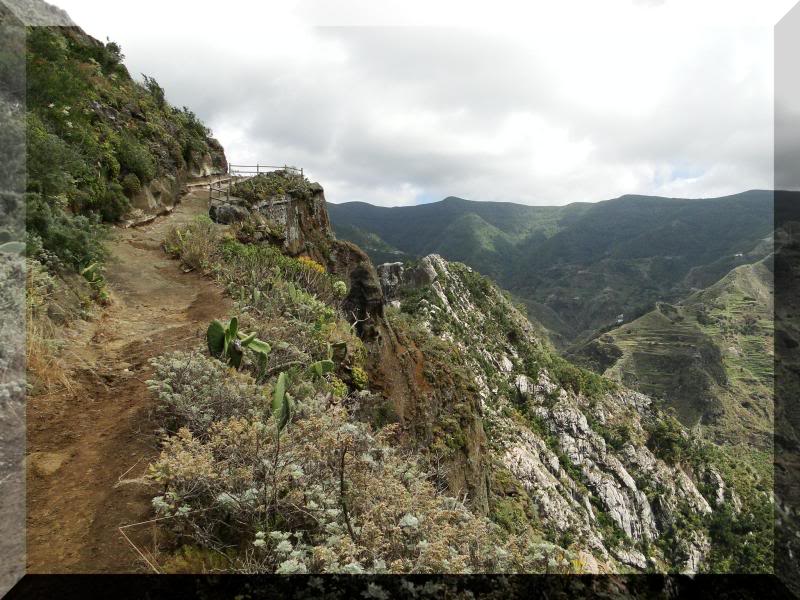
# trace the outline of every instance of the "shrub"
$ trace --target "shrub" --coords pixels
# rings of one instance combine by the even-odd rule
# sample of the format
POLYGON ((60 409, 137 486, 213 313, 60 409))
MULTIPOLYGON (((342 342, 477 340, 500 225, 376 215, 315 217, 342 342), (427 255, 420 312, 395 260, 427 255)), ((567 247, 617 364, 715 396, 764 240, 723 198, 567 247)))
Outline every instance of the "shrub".
POLYGON ((335 398, 343 398, 347 395, 349 390, 347 386, 342 380, 335 376, 332 376, 330 379, 331 392, 335 398))
POLYGON ((366 372, 361 368, 357 366, 354 366, 351 373, 354 386, 359 390, 367 388, 368 383, 368 376, 366 372))
POLYGON ((153 359, 151 363, 155 369, 154 377, 146 383, 157 399, 155 415, 166 431, 174 432, 183 427, 199 437, 206 436, 212 423, 235 416, 239 417, 259 413, 266 408, 264 397, 249 375, 228 373, 224 365, 218 361, 197 353, 176 352, 153 359))
POLYGON ((297 259, 300 264, 301 265, 311 271, 322 274, 326 273, 326 270, 324 266, 309 257, 305 256, 302 256, 297 259))
POLYGON ((116 146, 116 157, 120 165, 125 171, 135 174, 142 183, 150 182, 155 176, 156 172, 155 164, 148 149, 129 134, 124 134, 119 137, 116 146))
POLYGON ((128 197, 132 197, 140 192, 142 188, 141 183, 138 177, 135 173, 129 173, 123 177, 122 183, 122 187, 125 193, 128 197))
POLYGON ((39 195, 29 194, 26 214, 29 237, 29 255, 36 257, 37 250, 46 250, 54 254, 64 263, 77 271, 92 263, 104 260, 106 253, 102 243, 106 236, 106 231, 97 220, 89 217, 69 214, 59 207, 50 205, 39 195))
POLYGON ((220 235, 217 226, 205 215, 201 215, 193 220, 190 224, 183 226, 173 226, 168 232, 164 241, 164 248, 167 253, 175 257, 179 257, 184 265, 191 269, 205 270, 209 269, 217 256, 217 245, 220 235))
POLYGON ((128 199, 124 194, 122 186, 114 180, 107 184, 106 190, 98 207, 98 211, 103 221, 108 222, 115 222, 120 220, 125 214, 130 206, 128 199))
POLYGON ((159 85, 155 79, 143 74, 144 86, 152 96, 156 104, 159 108, 163 108, 166 103, 164 89, 159 85))
POLYGON ((661 414, 648 427, 648 438, 646 442, 647 447, 659 458, 672 465, 677 465, 683 460, 691 456, 692 445, 689 436, 675 417, 669 414, 661 414))
POLYGON ((333 290, 337 298, 344 298, 347 294, 347 285, 343 280, 338 280, 333 283, 333 290))
POLYGON ((272 419, 232 419, 212 425, 208 438, 200 439, 185 428, 166 442, 161 456, 150 469, 150 476, 165 490, 152 501, 158 514, 174 516, 175 529, 206 548, 215 549, 230 557, 229 570, 248 573, 361 572, 416 573, 569 570, 569 564, 553 545, 537 545, 513 535, 503 544, 495 527, 485 518, 473 515, 459 500, 439 494, 418 461, 389 445, 397 433, 391 426, 375 433, 364 423, 351 422, 341 405, 314 411, 291 423, 278 439, 272 419))

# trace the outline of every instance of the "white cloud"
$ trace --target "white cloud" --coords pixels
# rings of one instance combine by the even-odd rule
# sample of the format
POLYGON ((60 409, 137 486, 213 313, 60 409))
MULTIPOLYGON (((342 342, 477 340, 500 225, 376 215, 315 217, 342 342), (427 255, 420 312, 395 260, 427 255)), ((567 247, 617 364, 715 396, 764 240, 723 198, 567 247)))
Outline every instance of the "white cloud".
POLYGON ((59 3, 89 33, 103 40, 107 35, 122 45, 131 72, 156 76, 173 103, 189 106, 215 130, 232 162, 273 162, 299 165, 325 186, 329 201, 361 200, 378 204, 407 204, 454 195, 475 199, 547 204, 600 200, 628 192, 705 197, 772 185, 772 25, 793 5, 791 0, 732 2, 711 1, 518 3, 384 1, 271 3, 142 1, 133 10, 115 11, 111 3, 94 0, 64 0, 59 3))

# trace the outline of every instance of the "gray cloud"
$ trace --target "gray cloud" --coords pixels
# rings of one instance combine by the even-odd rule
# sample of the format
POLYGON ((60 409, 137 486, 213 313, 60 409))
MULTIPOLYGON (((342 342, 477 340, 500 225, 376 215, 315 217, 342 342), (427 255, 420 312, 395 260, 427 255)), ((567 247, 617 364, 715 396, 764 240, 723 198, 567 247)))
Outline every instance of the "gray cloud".
MULTIPOLYGON (((771 39, 769 27, 657 25, 636 12, 619 12, 626 22, 574 27, 569 21, 514 29, 414 27, 303 27, 285 32, 264 17, 264 27, 232 31, 223 22, 218 29, 220 43, 176 22, 170 36, 121 24, 116 38, 122 45, 132 69, 156 76, 173 103, 189 106, 215 130, 231 160, 298 164, 326 187, 330 201, 359 200, 382 204, 405 204, 456 195, 475 199, 547 204, 598 200, 624 193, 652 193, 685 196, 716 195, 772 185, 771 39)), ((663 5, 629 10, 660 11, 663 5)))

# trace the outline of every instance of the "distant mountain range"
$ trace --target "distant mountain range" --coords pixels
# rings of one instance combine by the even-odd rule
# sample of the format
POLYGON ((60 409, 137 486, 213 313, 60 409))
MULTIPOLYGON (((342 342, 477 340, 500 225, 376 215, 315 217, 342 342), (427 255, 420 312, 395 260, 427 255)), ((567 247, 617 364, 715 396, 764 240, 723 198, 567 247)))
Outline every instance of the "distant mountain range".
POLYGON ((632 195, 595 203, 576 203, 555 207, 528 206, 519 204, 471 201, 453 197, 425 205, 385 208, 358 202, 327 205, 336 234, 363 247, 377 263, 409 260, 432 253, 464 263, 489 276, 524 303, 530 316, 548 328, 552 341, 561 348, 588 340, 602 331, 635 319, 654 309, 656 302, 674 302, 719 280, 737 266, 756 262, 772 252, 773 192, 754 190, 719 198, 685 199, 632 195))

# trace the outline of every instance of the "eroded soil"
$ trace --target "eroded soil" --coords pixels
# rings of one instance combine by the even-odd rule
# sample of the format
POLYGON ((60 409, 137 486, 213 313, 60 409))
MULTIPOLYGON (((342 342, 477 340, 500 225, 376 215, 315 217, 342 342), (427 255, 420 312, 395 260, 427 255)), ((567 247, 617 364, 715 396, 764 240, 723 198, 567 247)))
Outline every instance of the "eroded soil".
POLYGON ((152 375, 148 359, 175 349, 186 349, 202 343, 208 320, 226 316, 231 304, 213 282, 194 272, 185 273, 160 247, 168 228, 207 211, 206 194, 201 188, 188 194, 174 212, 139 228, 115 229, 109 245, 111 255, 106 274, 113 302, 92 320, 72 324, 63 353, 74 382, 74 389, 28 399, 27 522, 27 560, 29 573, 102 573, 143 571, 146 567, 118 530, 119 526, 150 519, 152 490, 137 480, 158 453, 157 425, 149 418, 153 400, 144 382, 152 375))

